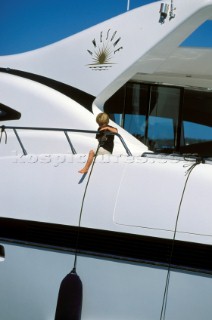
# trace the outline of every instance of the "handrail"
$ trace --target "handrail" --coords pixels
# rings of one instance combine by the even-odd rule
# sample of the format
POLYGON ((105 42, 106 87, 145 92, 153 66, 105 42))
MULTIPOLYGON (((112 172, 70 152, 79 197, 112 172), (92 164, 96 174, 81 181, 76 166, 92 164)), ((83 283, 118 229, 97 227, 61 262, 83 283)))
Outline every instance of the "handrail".
POLYGON ((77 153, 74 147, 73 146, 73 145, 70 139, 66 130, 64 130, 64 133, 71 148, 73 154, 76 154, 77 153))
POLYGON ((24 155, 27 155, 27 151, 26 151, 20 138, 16 130, 16 128, 13 128, 13 130, 20 145, 24 155))
MULTIPOLYGON (((49 131, 60 132, 64 132, 73 154, 75 154, 77 153, 67 133, 69 132, 80 133, 98 134, 99 132, 100 131, 88 130, 77 129, 61 128, 54 128, 34 127, 24 127, 12 126, 8 126, 2 125, 4 126, 0 126, 1 129, 12 129, 15 133, 17 139, 19 143, 24 154, 25 155, 27 155, 27 152, 24 147, 22 142, 21 141, 19 136, 18 135, 16 130, 24 130, 43 131, 49 131)), ((119 133, 107 132, 104 133, 107 135, 114 135, 118 137, 122 144, 128 156, 132 156, 132 154, 127 145, 122 137, 119 133)))

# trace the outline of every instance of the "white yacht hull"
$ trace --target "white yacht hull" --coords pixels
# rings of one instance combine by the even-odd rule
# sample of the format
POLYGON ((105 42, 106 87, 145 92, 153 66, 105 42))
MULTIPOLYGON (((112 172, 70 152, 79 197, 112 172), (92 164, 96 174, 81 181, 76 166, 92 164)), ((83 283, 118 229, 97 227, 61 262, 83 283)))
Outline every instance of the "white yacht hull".
MULTIPOLYGON (((105 319, 137 319, 154 320, 160 318, 167 273, 167 268, 149 264, 132 262, 87 255, 78 255, 77 272, 83 282, 83 299, 82 320, 105 319)), ((0 299, 1 303, 0 316, 1 320, 21 320, 25 319, 38 320, 47 320, 54 319, 59 287, 62 280, 72 267, 74 259, 73 253, 41 248, 35 246, 6 243, 2 243, 5 248, 6 255, 5 262, 0 264, 0 276, 1 288, 5 289, 0 291, 0 299)), ((170 283, 166 314, 166 319, 175 320, 197 320, 201 319, 210 320, 212 311, 211 301, 212 291, 212 275, 173 269, 170 275, 170 283)))

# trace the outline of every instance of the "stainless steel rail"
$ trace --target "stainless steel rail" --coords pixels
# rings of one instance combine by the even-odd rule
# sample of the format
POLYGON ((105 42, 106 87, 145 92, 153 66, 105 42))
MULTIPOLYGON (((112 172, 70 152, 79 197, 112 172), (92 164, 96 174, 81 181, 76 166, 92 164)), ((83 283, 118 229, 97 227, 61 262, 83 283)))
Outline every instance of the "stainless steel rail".
MULTIPOLYGON (((22 127, 10 126, 6 126, 2 125, 4 126, 0 126, 1 132, 5 132, 6 129, 10 129, 13 130, 19 143, 24 155, 27 155, 27 152, 18 134, 17 130, 24 130, 43 131, 63 132, 64 132, 65 135, 71 149, 73 155, 77 153, 74 147, 68 134, 69 132, 76 133, 82 133, 95 134, 99 133, 99 131, 85 130, 78 129, 58 128, 54 128, 34 127, 22 127)), ((113 135, 117 136, 120 140, 128 156, 132 156, 132 154, 124 140, 120 134, 116 133, 109 132, 105 132, 106 135, 113 135)))

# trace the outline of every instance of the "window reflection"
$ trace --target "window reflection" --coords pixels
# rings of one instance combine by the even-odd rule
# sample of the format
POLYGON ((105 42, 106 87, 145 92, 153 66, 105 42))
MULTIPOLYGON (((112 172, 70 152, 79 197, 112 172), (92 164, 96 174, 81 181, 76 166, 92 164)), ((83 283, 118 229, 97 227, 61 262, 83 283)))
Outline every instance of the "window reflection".
POLYGON ((176 87, 129 82, 108 100, 105 105, 105 111, 110 114, 111 119, 148 146, 151 150, 155 151, 174 152, 172 151, 183 152, 197 152, 201 151, 203 154, 208 151, 210 140, 212 143, 212 93, 176 87), (207 143, 204 148, 203 143, 207 143))
POLYGON ((212 141, 212 93, 208 92, 202 92, 196 91, 186 90, 184 96, 182 123, 184 134, 184 141, 185 145, 195 144, 208 141, 212 141))
POLYGON ((176 139, 178 122, 180 102, 180 89, 178 88, 156 86, 151 88, 151 94, 149 107, 148 122, 148 129, 147 138, 152 149, 156 150, 159 149, 174 149, 176 146, 176 139))

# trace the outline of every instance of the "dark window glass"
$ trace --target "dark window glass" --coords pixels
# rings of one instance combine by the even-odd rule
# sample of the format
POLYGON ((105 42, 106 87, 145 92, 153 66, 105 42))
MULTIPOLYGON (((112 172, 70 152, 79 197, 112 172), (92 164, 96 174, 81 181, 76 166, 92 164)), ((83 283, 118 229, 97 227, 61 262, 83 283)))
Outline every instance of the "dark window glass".
POLYGON ((172 150, 176 147, 176 142, 178 122, 180 103, 180 96, 181 90, 178 88, 157 86, 153 86, 151 89, 149 109, 148 120, 148 125, 147 136, 148 144, 152 150, 158 150, 163 149, 172 150))
POLYGON ((195 144, 203 142, 212 141, 212 93, 208 92, 204 92, 188 90, 185 90, 184 96, 183 111, 183 116, 182 123, 184 135, 184 145, 188 145, 195 144))
POLYGON ((149 93, 149 89, 147 85, 136 83, 130 83, 127 85, 126 96, 126 100, 124 112, 124 120, 123 127, 138 139, 143 142, 145 141, 146 124, 148 105, 149 93))
POLYGON ((183 153, 189 153, 198 154, 202 156, 212 156, 212 92, 206 92, 190 90, 186 89, 184 95, 184 101, 182 111, 181 136, 181 146, 180 151, 183 153))
POLYGON ((111 120, 112 120, 118 124, 119 125, 123 127, 123 116, 125 103, 126 91, 126 86, 124 86, 118 90, 111 98, 107 100, 104 107, 104 111, 109 114, 111 120))
POLYGON ((145 134, 146 126, 146 119, 148 107, 148 95, 149 89, 147 85, 136 83, 132 83, 128 83, 114 94, 105 104, 104 110, 110 115, 110 118, 137 138, 143 142, 145 134))
POLYGON ((105 104, 105 111, 110 115, 111 119, 121 126, 149 147, 152 151, 167 152, 196 153, 211 156, 212 152, 212 92, 207 92, 169 86, 155 85, 129 82, 113 95, 105 104))
POLYGON ((20 119, 21 115, 22 114, 17 111, 1 103, 0 104, 0 121, 15 120, 20 119))

